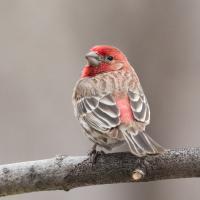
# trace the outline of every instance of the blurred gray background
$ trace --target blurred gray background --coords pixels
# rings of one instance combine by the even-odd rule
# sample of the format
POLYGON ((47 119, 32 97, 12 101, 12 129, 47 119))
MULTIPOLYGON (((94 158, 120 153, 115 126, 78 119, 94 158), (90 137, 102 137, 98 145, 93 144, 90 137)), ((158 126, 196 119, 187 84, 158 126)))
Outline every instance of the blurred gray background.
MULTIPOLYGON (((0 137, 0 164, 53 157, 58 154, 79 155, 85 155, 92 145, 82 132, 78 122, 74 116, 71 101, 71 96, 74 84, 80 75, 82 67, 85 63, 84 56, 90 47, 96 44, 108 44, 117 46, 126 54, 138 73, 151 107, 152 117, 151 124, 148 128, 149 134, 165 147, 172 148, 176 147, 199 146, 200 136, 199 132, 200 94, 200 0, 123 0, 119 1, 111 0, 86 0, 82 1, 64 0, 0 0, 0 137)), ((87 187, 75 189, 68 192, 59 191, 34 193, 7 197, 5 199, 15 200, 36 199, 40 200, 45 199, 75 199, 100 200, 104 199, 127 200, 139 199, 158 200, 164 200, 173 199, 180 200, 192 198, 199 199, 200 193, 199 189, 200 179, 181 179, 153 182, 149 183, 108 185, 87 187)))

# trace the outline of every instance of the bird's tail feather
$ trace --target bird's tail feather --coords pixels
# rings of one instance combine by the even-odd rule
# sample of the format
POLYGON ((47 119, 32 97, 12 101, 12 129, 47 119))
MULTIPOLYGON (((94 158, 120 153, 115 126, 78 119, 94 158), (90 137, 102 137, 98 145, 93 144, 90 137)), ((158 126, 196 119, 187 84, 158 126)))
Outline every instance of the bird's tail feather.
POLYGON ((133 154, 139 157, 145 156, 149 154, 159 154, 164 152, 166 150, 156 142, 149 136, 145 133, 143 132, 139 133, 135 133, 133 130, 127 129, 122 131, 125 139, 128 144, 132 154, 133 154))

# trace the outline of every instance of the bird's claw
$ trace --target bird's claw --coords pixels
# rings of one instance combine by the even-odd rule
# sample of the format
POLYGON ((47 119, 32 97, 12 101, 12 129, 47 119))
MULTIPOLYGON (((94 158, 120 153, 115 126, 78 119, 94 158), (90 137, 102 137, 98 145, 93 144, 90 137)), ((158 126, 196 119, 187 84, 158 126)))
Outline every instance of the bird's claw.
POLYGON ((89 155, 88 153, 90 161, 92 164, 92 165, 96 164, 97 158, 102 155, 105 155, 105 152, 103 151, 96 151, 96 148, 95 150, 93 149, 90 153, 89 151, 89 155))

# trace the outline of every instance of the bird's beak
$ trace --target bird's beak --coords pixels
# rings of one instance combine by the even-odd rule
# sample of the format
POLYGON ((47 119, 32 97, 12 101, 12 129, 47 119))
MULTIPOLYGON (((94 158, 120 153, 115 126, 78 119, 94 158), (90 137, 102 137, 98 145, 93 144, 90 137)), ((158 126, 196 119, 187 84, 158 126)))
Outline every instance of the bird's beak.
POLYGON ((99 56, 96 52, 92 51, 88 53, 87 52, 86 56, 85 56, 88 61, 88 64, 91 66, 98 66, 100 63, 101 62, 99 56))

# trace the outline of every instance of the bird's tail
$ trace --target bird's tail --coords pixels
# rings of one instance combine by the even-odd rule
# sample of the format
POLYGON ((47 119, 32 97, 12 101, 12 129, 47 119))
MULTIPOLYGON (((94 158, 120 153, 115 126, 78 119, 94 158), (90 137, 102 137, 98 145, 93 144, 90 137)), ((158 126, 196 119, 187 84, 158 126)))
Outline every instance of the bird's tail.
POLYGON ((139 133, 135 131, 131 128, 127 128, 129 129, 122 129, 123 137, 124 135, 125 140, 129 146, 131 153, 139 157, 141 157, 145 156, 149 154, 159 154, 164 152, 166 150, 156 142, 149 136, 146 133, 142 132, 139 133))

